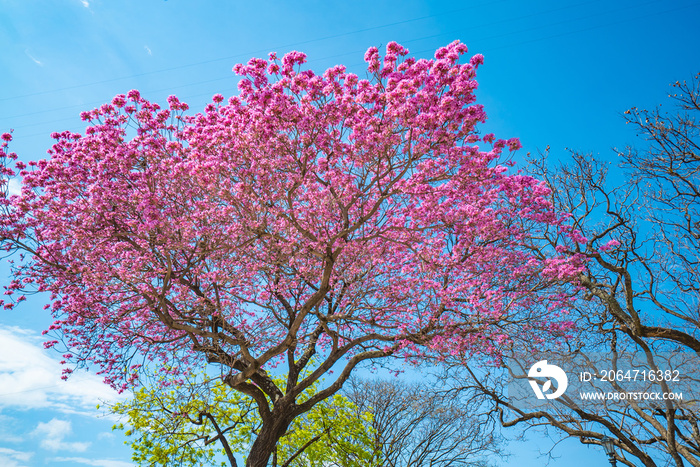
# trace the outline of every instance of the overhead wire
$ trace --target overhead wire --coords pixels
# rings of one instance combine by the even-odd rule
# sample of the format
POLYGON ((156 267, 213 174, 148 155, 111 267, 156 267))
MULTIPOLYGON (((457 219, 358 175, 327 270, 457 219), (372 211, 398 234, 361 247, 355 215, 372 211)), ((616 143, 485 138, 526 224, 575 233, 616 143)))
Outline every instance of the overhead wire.
MULTIPOLYGON (((207 64, 227 60, 231 60, 242 57, 247 57, 259 53, 266 53, 270 51, 270 47, 266 49, 260 49, 248 52, 244 52, 230 56, 222 57, 179 66, 145 72, 131 75, 88 83, 81 84, 60 88, 21 95, 0 98, 0 101, 4 101, 52 93, 62 91, 103 84, 132 78, 178 70, 207 64)), ((485 1, 480 4, 439 13, 385 24, 312 39, 302 41, 298 41, 273 47, 271 49, 292 47, 360 33, 399 25, 454 13, 470 9, 484 5, 491 5, 495 3, 502 3, 509 0, 498 0, 494 2, 485 1)))
MULTIPOLYGON (((619 18, 614 21, 583 28, 573 29, 560 33, 498 46, 487 47, 478 51, 482 53, 528 44, 602 28, 636 20, 651 16, 660 15, 700 5, 700 1, 651 13, 619 18)), ((544 29, 564 24, 612 14, 657 3, 664 3, 658 0, 651 1, 598 12, 590 15, 574 17, 533 27, 483 37, 479 40, 491 40, 544 29)), ((386 24, 289 44, 277 47, 280 48, 294 46, 306 43, 316 42, 358 33, 422 20, 443 15, 447 12, 386 24)), ((470 27, 471 30, 519 20, 569 8, 598 2, 601 0, 593 0, 499 20, 470 27)), ((109 82, 158 73, 244 56, 249 56, 255 52, 226 57, 160 70, 105 81, 109 82)), ((142 91, 142 94, 153 94, 164 91, 232 79, 236 79, 230 76, 194 82, 177 86, 173 86, 163 89, 142 91)), ((453 35, 459 30, 453 30, 442 33, 410 39, 402 42, 403 45, 449 35, 453 35)), ((308 63, 316 63, 338 57, 363 53, 363 49, 308 60, 308 63)), ((45 124, 73 121, 72 117, 17 126, 13 129, 28 128, 45 124)), ((24 97, 46 93, 101 84, 106 82, 97 82, 26 95, 24 97)), ((82 104, 54 109, 51 111, 57 111, 80 107, 84 108, 104 103, 104 100, 90 104, 82 104)), ((1 120, 49 112, 47 111, 38 111, 25 114, 0 118, 1 120)), ((181 96, 184 101, 197 97, 201 97, 212 92, 181 96)), ((418 51, 412 50, 412 54, 419 55, 432 52, 432 48, 418 51)), ((26 137, 46 136, 44 132, 25 136, 26 137)), ((472 8, 454 9, 447 13, 452 13, 472 8)), ((349 66, 352 67, 362 65, 358 62, 349 66)))
MULTIPOLYGON (((485 2, 480 4, 431 15, 375 26, 317 38, 280 45, 276 46, 203 61, 115 78, 99 81, 74 85, 66 87, 26 94, 0 98, 0 102, 17 99, 103 84, 139 77, 183 69, 226 60, 231 60, 242 57, 247 58, 259 53, 267 53, 271 50, 297 46, 360 33, 399 25, 454 13, 466 10, 470 10, 483 5, 491 5, 495 2, 485 2)), ((496 25, 509 22, 522 20, 527 18, 594 3, 599 3, 603 0, 590 0, 558 7, 532 13, 470 26, 472 30, 496 25)), ((453 30, 439 34, 412 39, 409 42, 452 34, 457 31, 453 30)), ((0 120, 34 114, 38 112, 0 118, 0 120)), ((350 54, 344 53, 322 58, 321 60, 350 54)), ((636 4, 627 8, 637 7, 645 4, 636 4)), ((488 38, 504 37, 502 35, 495 35, 488 38)), ((500 0, 494 3, 503 3, 509 0, 500 0)), ((646 3, 655 3, 660 0, 653 0, 646 3)))

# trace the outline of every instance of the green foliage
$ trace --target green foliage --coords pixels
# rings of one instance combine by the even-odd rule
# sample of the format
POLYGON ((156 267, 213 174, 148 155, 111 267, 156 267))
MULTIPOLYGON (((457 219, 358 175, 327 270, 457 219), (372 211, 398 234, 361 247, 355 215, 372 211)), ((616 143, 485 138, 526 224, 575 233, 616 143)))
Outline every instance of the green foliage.
MULTIPOLYGON (((129 400, 110 406, 110 412, 127 418, 126 422, 117 424, 112 428, 124 431, 128 438, 126 442, 133 449, 132 460, 142 466, 187 466, 236 465, 232 453, 243 454, 247 452, 262 424, 253 399, 226 386, 223 382, 200 375, 192 375, 176 385, 162 387, 160 382, 138 389, 129 400), (220 460, 222 452, 228 462, 220 460)), ((373 446, 372 414, 358 411, 357 406, 344 396, 335 395, 295 420, 288 431, 279 442, 272 462, 279 467, 365 467, 378 464, 379 453, 373 446)), ((298 402, 302 403, 319 388, 317 384, 302 394, 298 402)))
POLYGON ((376 464, 380 455, 379 451, 373 448, 374 430, 372 426, 373 416, 368 412, 360 412, 355 404, 344 396, 338 394, 318 405, 304 416, 294 422, 293 426, 281 440, 277 448, 277 456, 280 466, 291 459, 290 467, 365 467, 376 464), (302 446, 308 446, 297 456, 292 458, 302 446))

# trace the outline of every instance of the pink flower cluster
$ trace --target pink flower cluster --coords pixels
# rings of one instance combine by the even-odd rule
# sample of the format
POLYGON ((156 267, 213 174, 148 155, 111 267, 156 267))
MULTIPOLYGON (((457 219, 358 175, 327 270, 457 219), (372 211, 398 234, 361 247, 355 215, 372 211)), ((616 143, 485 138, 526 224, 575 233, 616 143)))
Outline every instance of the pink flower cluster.
POLYGON ((239 95, 226 102, 218 93, 202 114, 184 116, 187 106, 172 95, 165 110, 133 90, 82 116, 90 125, 83 135, 59 133, 48 160, 37 162, 24 178, 25 192, 11 204, 18 216, 2 227, 36 241, 35 261, 17 274, 53 295, 54 327, 78 357, 100 365, 107 381, 122 388, 136 382, 135 358, 165 361, 169 368, 186 367, 220 349, 236 360, 269 366, 311 347, 320 354, 344 348, 347 355, 370 349, 413 357, 483 351, 496 356, 520 316, 528 316, 530 326, 545 332, 553 325, 546 319, 550 307, 568 306, 556 285, 575 276, 582 266, 565 257, 537 258, 528 247, 526 225, 544 228, 562 222, 547 200, 547 188, 532 178, 508 173, 507 164, 498 164, 504 152, 520 148, 518 139, 479 138, 475 125, 487 119, 482 106, 475 103, 476 69, 484 60, 480 54, 462 63, 467 47, 457 41, 438 50, 432 60, 409 58, 407 49, 390 42, 382 61, 377 48, 370 48, 365 56, 371 78, 362 79, 337 65, 321 75, 301 68, 307 57, 299 52, 250 61, 233 69, 242 76, 239 95))

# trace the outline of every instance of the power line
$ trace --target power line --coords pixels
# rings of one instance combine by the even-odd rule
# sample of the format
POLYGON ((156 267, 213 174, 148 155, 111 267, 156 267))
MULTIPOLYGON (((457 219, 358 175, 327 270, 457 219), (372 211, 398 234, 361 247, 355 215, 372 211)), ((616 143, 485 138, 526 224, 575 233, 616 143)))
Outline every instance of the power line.
POLYGON ((265 49, 259 49, 230 56, 207 60, 184 65, 141 73, 89 83, 80 84, 56 89, 15 96, 0 98, 0 101, 5 101, 68 90, 114 82, 126 79, 167 72, 198 66, 225 60, 231 60, 242 57, 248 57, 260 53, 267 53, 271 49, 292 47, 360 33, 418 21, 444 15, 452 14, 484 5, 491 5, 495 3, 502 3, 509 0, 499 0, 495 2, 483 2, 483 3, 436 14, 385 24, 317 38, 303 41, 299 41, 265 49))
MULTIPOLYGON (((530 43, 538 42, 551 39, 632 21, 651 16, 664 14, 700 5, 700 1, 690 4, 651 13, 627 17, 613 21, 584 28, 569 30, 565 32, 524 41, 515 42, 501 46, 490 47, 479 51, 484 52, 503 49, 530 43)), ((485 37, 481 40, 496 39, 526 32, 541 30, 553 26, 616 13, 638 7, 658 3, 658 0, 653 0, 648 2, 580 17, 573 18, 543 25, 485 37)), ((160 92, 174 89, 230 79, 229 76, 210 80, 200 81, 179 86, 152 91, 144 91, 143 94, 160 92)), ((489 26, 506 21, 514 21, 520 19, 563 9, 562 7, 534 14, 525 15, 478 26, 483 27, 489 26)), ((454 34, 455 30, 443 33, 411 39, 402 43, 407 44, 450 34, 454 34)), ((309 64, 341 56, 358 54, 364 51, 355 51, 309 60, 309 64)), ((19 126, 14 129, 26 128, 43 124, 72 121, 72 119, 63 118, 58 120, 19 126)), ((413 56, 433 52, 433 48, 417 51, 412 51, 413 56)), ((186 100, 209 94, 210 92, 182 97, 186 100)), ((75 107, 84 107, 90 104, 83 104, 53 110, 60 110, 75 107)), ((428 16, 421 18, 394 23, 391 25, 432 17, 428 16)), ((43 133, 26 135, 26 137, 47 136, 43 133)), ((350 66, 359 66, 365 63, 358 62, 350 66)), ((578 3, 578 6, 598 1, 578 3)), ((15 118, 20 116, 2 117, 2 119, 15 118)), ((326 39, 321 38, 304 42, 310 42, 326 39)), ((344 33, 336 36, 347 35, 353 33, 344 33)), ((42 113, 46 112, 38 111, 30 114, 42 113)), ((378 26, 370 29, 376 29, 385 26, 378 26)), ((335 36, 326 36, 330 39, 335 36)), ((101 101, 96 104, 104 103, 101 101)))
MULTIPOLYGON (((225 60, 229 60, 233 58, 246 57, 259 52, 264 52, 268 50, 259 50, 253 52, 243 53, 231 56, 160 70, 85 84, 61 88, 51 91, 43 91, 0 99, 2 101, 32 96, 107 83, 151 74, 155 74, 225 60)), ((467 8, 462 8, 443 13, 421 17, 353 31, 280 46, 280 48, 325 40, 354 34, 365 31, 374 30, 417 21, 447 14, 451 14, 469 9, 473 9, 475 6, 467 8)), ((497 20, 470 27, 470 29, 478 29, 514 21, 519 21, 531 17, 600 2, 602 0, 591 0, 514 17, 497 20)), ((453 34, 458 30, 454 30, 435 35, 425 36, 404 41, 408 43, 453 34)), ((524 30, 489 36, 482 39, 493 39, 531 30, 541 29, 542 26, 524 30)), ((364 49, 359 51, 334 55, 312 60, 308 62, 315 62, 357 53, 363 53, 364 49)), ((18 115, 1 117, 0 120, 4 120, 43 113, 49 111, 38 111, 18 115)), ((176 87, 172 87, 168 89, 176 89, 180 87, 202 84, 219 80, 228 79, 228 76, 214 80, 202 81, 176 87)), ((52 111, 75 107, 83 107, 93 105, 101 105, 103 101, 90 104, 82 104, 74 106, 54 109, 52 111)), ((577 21, 591 16, 580 18, 573 18, 560 22, 547 25, 547 27, 565 22, 577 21)), ((145 91, 144 93, 156 93, 164 90, 156 90, 154 91, 145 91)), ((610 12, 604 12, 599 14, 606 14, 610 12)), ((637 3, 634 7, 641 6, 637 3)), ((647 3, 655 3, 655 0, 647 3)))

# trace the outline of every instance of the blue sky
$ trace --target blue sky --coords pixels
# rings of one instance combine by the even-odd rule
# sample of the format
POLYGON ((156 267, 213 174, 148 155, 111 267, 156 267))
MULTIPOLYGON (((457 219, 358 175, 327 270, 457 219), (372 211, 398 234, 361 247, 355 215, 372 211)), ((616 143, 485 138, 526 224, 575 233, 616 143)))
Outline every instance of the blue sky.
MULTIPOLYGON (((629 107, 649 108, 664 102, 671 82, 690 78, 700 70, 700 2, 627 0, 615 1, 417 1, 310 1, 118 0, 0 0, 0 133, 14 128, 13 149, 25 160, 43 158, 51 143, 50 132, 85 129, 78 113, 109 101, 114 95, 138 88, 146 98, 161 102, 174 93, 197 111, 216 93, 232 96, 237 91, 232 66, 251 57, 297 50, 308 53, 308 66, 320 71, 339 62, 362 74, 364 50, 395 40, 417 56, 430 57, 436 48, 458 39, 486 57, 477 77, 480 84, 477 96, 490 118, 484 130, 503 138, 519 137, 524 146, 522 154, 550 146, 554 156, 564 156, 568 147, 615 160, 610 148, 636 143, 634 134, 619 117, 629 107)), ((59 381, 58 355, 42 350, 39 332, 51 323, 40 297, 34 297, 14 311, 0 313, 0 464, 9 467, 42 465, 123 467, 132 465, 119 433, 111 433, 112 420, 98 417, 94 405, 101 399, 114 397, 95 375, 79 375, 66 384, 59 381)), ((568 440, 554 448, 551 465, 580 466, 606 462, 603 453, 568 440)), ((537 454, 551 449, 554 441, 539 435, 529 435, 529 443, 512 444, 512 465, 543 465, 537 454)))

